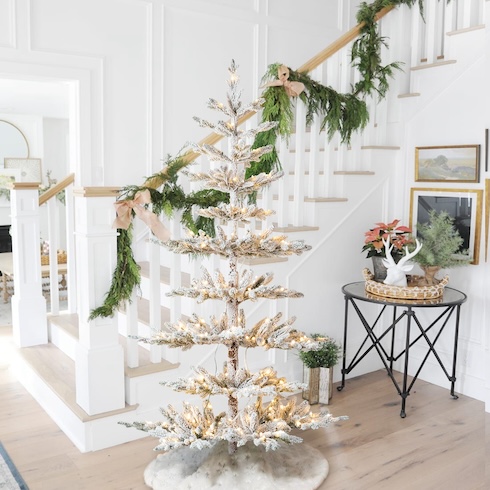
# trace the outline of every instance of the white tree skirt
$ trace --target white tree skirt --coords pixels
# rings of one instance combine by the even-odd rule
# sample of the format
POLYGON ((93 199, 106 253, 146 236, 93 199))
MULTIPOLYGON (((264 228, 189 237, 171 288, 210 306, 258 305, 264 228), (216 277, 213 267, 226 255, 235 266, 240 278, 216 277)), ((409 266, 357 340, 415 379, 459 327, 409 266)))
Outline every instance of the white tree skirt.
POLYGON ((144 473, 145 483, 155 490, 203 490, 207 489, 240 490, 314 490, 324 481, 328 474, 329 468, 328 462, 319 451, 305 444, 284 445, 278 450, 266 452, 263 448, 248 444, 239 448, 234 455, 228 455, 228 443, 220 442, 211 449, 196 450, 187 448, 180 448, 160 455, 148 465, 144 473))

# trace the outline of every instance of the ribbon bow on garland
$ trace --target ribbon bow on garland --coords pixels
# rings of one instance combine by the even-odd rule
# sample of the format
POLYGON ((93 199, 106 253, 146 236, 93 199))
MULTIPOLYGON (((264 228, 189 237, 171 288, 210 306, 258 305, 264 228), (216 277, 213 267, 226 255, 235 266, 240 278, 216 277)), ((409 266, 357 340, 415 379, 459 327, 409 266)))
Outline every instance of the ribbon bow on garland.
POLYGON ((296 97, 300 95, 303 91, 305 89, 305 85, 301 82, 293 81, 289 81, 289 77, 290 73, 288 67, 284 65, 280 65, 278 68, 278 80, 275 80, 266 84, 262 87, 283 86, 286 92, 289 97, 296 97))
POLYGON ((144 206, 151 203, 151 195, 149 190, 145 189, 144 191, 138 191, 135 195, 133 200, 128 200, 118 201, 114 203, 117 216, 113 224, 113 228, 115 228, 127 230, 131 224, 132 218, 132 211, 149 227, 154 235, 161 241, 167 241, 170 237, 170 233, 160 221, 156 215, 144 206))

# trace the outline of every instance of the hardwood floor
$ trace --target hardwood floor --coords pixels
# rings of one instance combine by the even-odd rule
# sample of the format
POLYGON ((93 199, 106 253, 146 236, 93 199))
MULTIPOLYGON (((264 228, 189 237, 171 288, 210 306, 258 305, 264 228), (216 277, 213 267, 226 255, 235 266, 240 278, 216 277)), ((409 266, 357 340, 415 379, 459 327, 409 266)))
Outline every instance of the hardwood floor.
MULTIPOLYGON (((464 396, 454 401, 449 395, 449 390, 418 380, 407 400, 407 418, 399 418, 400 399, 385 371, 377 372, 348 380, 342 393, 335 391, 329 409, 335 415, 348 415, 350 419, 324 430, 301 432, 306 442, 320 450, 329 461, 330 471, 324 483, 320 486, 320 490, 363 490, 368 489, 413 490, 446 489, 481 490, 490 488, 490 479, 485 474, 485 463, 490 460, 489 432, 490 414, 485 414, 483 403, 464 396)), ((9 370, 9 330, 0 326, 0 439, 31 490, 141 490, 146 488, 142 477, 145 466, 157 455, 152 451, 157 439, 148 438, 116 447, 87 454, 80 453, 24 389, 14 378, 9 370)))

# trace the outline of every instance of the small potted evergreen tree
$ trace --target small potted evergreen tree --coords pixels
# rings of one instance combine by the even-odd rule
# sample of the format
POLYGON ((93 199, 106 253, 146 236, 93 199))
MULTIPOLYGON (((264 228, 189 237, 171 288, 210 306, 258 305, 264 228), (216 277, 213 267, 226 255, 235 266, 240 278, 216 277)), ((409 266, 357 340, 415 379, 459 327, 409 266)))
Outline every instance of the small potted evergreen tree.
POLYGON ((426 275, 418 282, 418 286, 431 286, 439 283, 435 276, 440 269, 452 268, 469 264, 469 259, 461 251, 461 247, 463 243, 463 239, 455 227, 452 219, 446 211, 438 212, 432 209, 429 214, 429 221, 423 224, 419 224, 417 228, 417 234, 418 238, 423 245, 420 251, 413 259, 414 262, 418 263, 426 275))
MULTIPOLYGON (((310 405, 318 403, 328 404, 332 396, 333 390, 333 368, 338 362, 341 355, 341 347, 332 339, 326 338, 319 350, 305 351, 300 351, 299 356, 303 363, 303 381, 307 386, 303 393, 303 398, 307 400, 310 405)), ((319 334, 314 334, 310 337, 317 339, 325 338, 319 334)))

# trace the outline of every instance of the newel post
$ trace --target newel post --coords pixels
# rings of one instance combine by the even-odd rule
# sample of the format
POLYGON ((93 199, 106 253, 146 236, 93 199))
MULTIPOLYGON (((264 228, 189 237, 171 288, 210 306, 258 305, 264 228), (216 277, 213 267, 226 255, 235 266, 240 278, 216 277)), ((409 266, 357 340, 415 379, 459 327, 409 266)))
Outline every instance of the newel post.
POLYGON ((118 331, 116 319, 112 317, 88 320, 91 311, 102 304, 110 285, 113 272, 116 264, 117 250, 117 231, 111 227, 115 216, 113 204, 119 189, 111 188, 88 188, 74 189, 75 215, 76 266, 78 287, 77 292, 77 299, 79 319, 79 342, 76 354, 76 401, 89 415, 93 415, 125 407, 124 364, 123 348, 118 341, 118 331))
POLYGON ((14 341, 20 347, 24 347, 48 343, 47 311, 46 301, 42 294, 42 287, 40 249, 39 189, 39 183, 14 183, 10 192, 11 206, 11 217, 12 223, 11 230, 12 240, 14 284, 15 292, 11 299, 13 332, 14 341))

